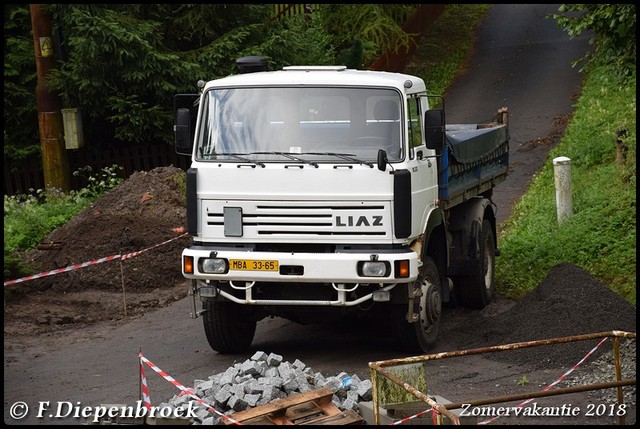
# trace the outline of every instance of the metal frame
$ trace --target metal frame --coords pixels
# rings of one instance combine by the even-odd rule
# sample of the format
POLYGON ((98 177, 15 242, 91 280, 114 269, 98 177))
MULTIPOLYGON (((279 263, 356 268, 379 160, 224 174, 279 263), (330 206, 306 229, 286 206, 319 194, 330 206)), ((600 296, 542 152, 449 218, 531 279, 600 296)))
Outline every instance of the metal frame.
MULTIPOLYGON (((431 408, 450 419, 453 424, 459 424, 459 418, 449 410, 460 408, 465 404, 474 406, 508 402, 526 399, 613 388, 617 388, 617 405, 625 404, 622 387, 636 385, 636 379, 621 379, 619 338, 636 338, 636 333, 621 331, 604 332, 516 343, 472 349, 416 356, 412 357, 373 362, 369 363, 373 388, 373 404, 374 424, 380 425, 380 409, 378 389, 378 374, 388 379, 427 404, 431 408), (564 388, 560 388, 547 391, 543 390, 520 394, 472 400, 461 402, 443 404, 439 403, 384 368, 441 359, 525 348, 596 339, 606 337, 613 337, 613 350, 616 381, 589 384, 564 388)), ((624 416, 619 416, 619 424, 624 425, 625 420, 624 416)), ((436 420, 439 425, 443 423, 441 416, 436 420)))

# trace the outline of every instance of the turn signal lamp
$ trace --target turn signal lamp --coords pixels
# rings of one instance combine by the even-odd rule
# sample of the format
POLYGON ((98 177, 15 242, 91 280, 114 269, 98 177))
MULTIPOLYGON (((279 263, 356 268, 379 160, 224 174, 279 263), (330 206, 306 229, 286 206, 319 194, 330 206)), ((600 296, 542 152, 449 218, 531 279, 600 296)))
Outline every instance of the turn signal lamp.
POLYGON ((397 260, 399 261, 395 261, 395 277, 398 278, 408 278, 410 275, 410 267, 409 260, 397 260))
POLYGON ((193 256, 184 256, 183 259, 183 270, 185 274, 194 274, 194 263, 193 256))

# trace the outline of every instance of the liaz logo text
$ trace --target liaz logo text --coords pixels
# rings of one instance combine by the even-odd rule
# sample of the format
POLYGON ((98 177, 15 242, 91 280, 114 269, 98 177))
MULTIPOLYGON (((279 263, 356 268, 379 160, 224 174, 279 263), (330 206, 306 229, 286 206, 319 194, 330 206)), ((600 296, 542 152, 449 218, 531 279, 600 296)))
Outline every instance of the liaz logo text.
POLYGON ((382 219, 383 221, 383 216, 345 216, 347 217, 340 216, 336 216, 336 226, 339 227, 366 226, 364 227, 373 226, 383 226, 382 219))

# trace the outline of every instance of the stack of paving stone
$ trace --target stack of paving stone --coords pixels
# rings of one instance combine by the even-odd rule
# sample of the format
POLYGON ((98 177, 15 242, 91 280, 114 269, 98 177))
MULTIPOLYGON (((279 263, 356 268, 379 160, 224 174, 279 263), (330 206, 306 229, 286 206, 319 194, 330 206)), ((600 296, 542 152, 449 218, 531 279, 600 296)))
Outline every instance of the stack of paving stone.
MULTIPOLYGON (((356 374, 350 375, 344 372, 334 376, 325 376, 313 370, 297 359, 292 363, 285 361, 280 355, 258 351, 249 359, 241 363, 236 363, 225 371, 211 376, 206 380, 195 380, 192 392, 220 413, 230 416, 234 413, 276 401, 297 394, 324 387, 330 388, 333 393, 332 403, 341 410, 352 410, 359 412, 359 402, 372 400, 372 384, 370 380, 361 380, 356 374)), ((218 424, 221 417, 202 404, 185 394, 181 394, 174 397, 160 407, 186 408, 189 402, 193 402, 190 408, 196 410, 196 417, 191 423, 205 425, 218 424)))

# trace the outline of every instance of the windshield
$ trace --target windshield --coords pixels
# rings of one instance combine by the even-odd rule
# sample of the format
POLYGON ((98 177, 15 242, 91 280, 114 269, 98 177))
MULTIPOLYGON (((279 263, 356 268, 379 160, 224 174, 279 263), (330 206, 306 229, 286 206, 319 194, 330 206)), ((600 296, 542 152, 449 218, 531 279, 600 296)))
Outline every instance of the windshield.
POLYGON ((205 95, 196 153, 196 160, 267 162, 288 162, 292 160, 305 163, 328 162, 366 163, 375 162, 379 149, 385 149, 390 162, 398 161, 404 156, 401 144, 402 125, 402 99, 399 93, 392 89, 334 88, 301 88, 279 87, 275 88, 243 88, 210 90, 205 95))

